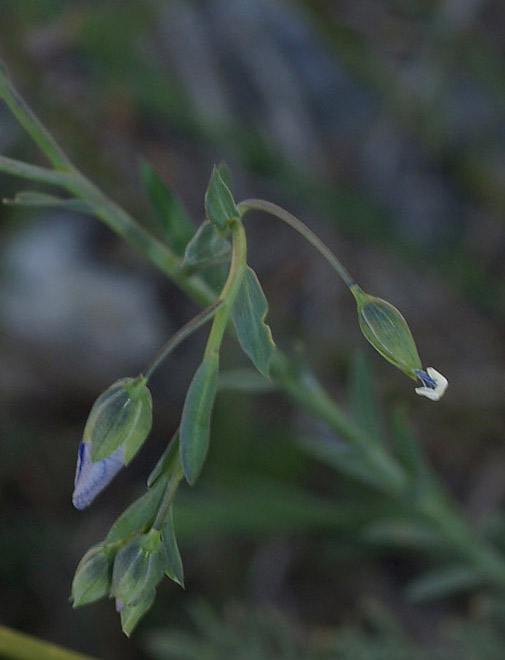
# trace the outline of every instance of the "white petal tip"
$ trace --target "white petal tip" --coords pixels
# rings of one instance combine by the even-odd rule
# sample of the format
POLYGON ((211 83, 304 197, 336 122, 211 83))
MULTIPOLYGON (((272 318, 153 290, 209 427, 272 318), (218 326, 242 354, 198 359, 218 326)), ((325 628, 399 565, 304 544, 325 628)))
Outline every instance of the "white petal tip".
POLYGON ((448 380, 440 373, 431 367, 428 367, 425 372, 420 371, 416 372, 420 380, 425 384, 421 387, 415 388, 415 392, 420 395, 429 398, 430 400, 437 401, 443 396, 448 386, 448 380), (427 375, 428 377, 422 377, 427 375))

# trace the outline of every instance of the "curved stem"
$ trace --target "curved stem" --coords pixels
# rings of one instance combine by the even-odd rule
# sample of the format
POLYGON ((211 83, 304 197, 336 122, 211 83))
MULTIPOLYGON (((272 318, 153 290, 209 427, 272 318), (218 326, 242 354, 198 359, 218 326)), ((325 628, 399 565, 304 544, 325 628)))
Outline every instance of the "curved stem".
POLYGON ((143 372, 146 382, 158 367, 173 350, 183 341, 189 336, 203 325, 215 315, 218 309, 222 304, 223 300, 218 301, 197 315, 176 332, 160 350, 155 356, 143 372))
POLYGON ((204 359, 213 353, 218 352, 229 320, 234 302, 241 285, 246 266, 247 247, 246 240, 245 231, 240 220, 235 220, 232 225, 232 259, 229 273, 225 284, 219 297, 223 302, 223 306, 216 314, 205 350, 204 359))
POLYGON ((300 220, 290 213, 277 205, 267 201, 259 199, 247 199, 236 205, 242 215, 251 210, 264 211, 278 218, 287 224, 300 234, 324 257, 345 283, 350 288, 356 283, 347 270, 329 248, 323 243, 321 239, 300 220))

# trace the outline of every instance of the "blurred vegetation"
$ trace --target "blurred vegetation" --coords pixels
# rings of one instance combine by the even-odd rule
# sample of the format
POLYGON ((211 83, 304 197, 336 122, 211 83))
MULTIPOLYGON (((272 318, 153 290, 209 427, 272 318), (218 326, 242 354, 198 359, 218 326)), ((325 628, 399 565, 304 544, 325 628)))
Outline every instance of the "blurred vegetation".
MULTIPOLYGON (((427 460, 458 499, 464 515, 482 539, 505 552, 503 418, 505 254, 503 155, 505 12, 500 2, 406 2, 244 1, 226 23, 227 2, 176 2, 27 0, 16 4, 1 0, 0 51, 20 89, 82 169, 105 190, 162 235, 148 208, 137 167, 141 156, 151 161, 197 221, 201 220, 203 191, 213 161, 229 160, 240 193, 279 200, 318 229, 371 292, 396 302, 409 320, 424 359, 440 367, 452 383, 446 399, 436 406, 412 400, 410 387, 371 355, 380 404, 367 431, 392 426, 389 442, 416 429, 427 460)), ((103 658, 451 658, 503 658, 503 602, 465 571, 445 571, 452 558, 410 522, 396 518, 400 506, 333 463, 330 455, 313 450, 328 445, 328 434, 273 392, 220 394, 215 418, 210 463, 195 491, 185 490, 177 502, 176 521, 187 578, 187 593, 164 583, 156 605, 131 641, 123 640, 109 603, 74 612, 67 601, 73 571, 82 551, 101 537, 129 498, 140 492, 150 467, 176 425, 182 397, 202 346, 197 341, 175 358, 154 402, 159 420, 145 452, 88 514, 70 510, 75 452, 93 396, 119 376, 104 359, 88 379, 59 357, 66 343, 81 363, 92 362, 93 341, 72 343, 72 336, 44 337, 38 326, 13 328, 2 305, 4 325, 0 373, 2 530, 0 534, 1 623, 103 658), (187 610, 195 596, 202 604, 187 610)), ((330 286, 315 256, 268 222, 260 220, 251 228, 251 254, 269 297, 274 334, 291 352, 295 339, 303 343, 302 355, 341 402, 347 401, 346 388, 359 339, 350 301, 330 286)), ((163 313, 176 326, 189 317, 191 304, 102 229, 84 219, 78 221, 88 229, 81 252, 118 273, 131 273, 149 284, 163 313)), ((38 159, 6 110, 0 108, 0 153, 38 159)), ((2 250, 40 221, 37 215, 2 207, 2 250)), ((17 182, 1 175, 2 197, 13 197, 17 182)), ((0 288, 7 293, 14 283, 4 259, 0 288)), ((237 351, 230 343, 226 361, 236 367, 237 351)), ((362 407, 357 416, 365 425, 367 412, 362 407)))

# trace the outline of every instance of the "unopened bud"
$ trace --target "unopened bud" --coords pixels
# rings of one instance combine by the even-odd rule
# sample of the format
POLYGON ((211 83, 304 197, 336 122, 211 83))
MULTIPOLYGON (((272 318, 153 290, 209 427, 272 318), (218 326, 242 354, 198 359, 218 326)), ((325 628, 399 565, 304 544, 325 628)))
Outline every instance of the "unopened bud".
POLYGON ((114 562, 111 593, 117 600, 125 606, 130 605, 143 598, 145 594, 153 590, 161 579, 165 569, 165 558, 163 553, 159 531, 152 530, 146 534, 137 536, 127 543, 117 554, 114 562))
POLYGON ((124 447, 124 465, 129 463, 145 440, 152 426, 152 403, 151 396, 144 377, 140 376, 136 378, 125 378, 117 381, 100 395, 92 407, 84 429, 83 442, 91 444, 91 455, 93 462, 99 461, 106 458, 112 454, 120 447, 124 447))
POLYGON ((71 598, 74 608, 96 601, 108 595, 111 584, 112 567, 111 556, 107 549, 103 545, 98 545, 91 548, 83 557, 78 566, 73 580, 71 598))
POLYGON ((412 334, 402 314, 392 305, 386 301, 369 295, 360 289, 356 284, 350 288, 357 302, 359 323, 364 336, 369 342, 384 358, 397 367, 407 375, 415 380, 417 376, 416 372, 422 370, 422 366, 412 334))

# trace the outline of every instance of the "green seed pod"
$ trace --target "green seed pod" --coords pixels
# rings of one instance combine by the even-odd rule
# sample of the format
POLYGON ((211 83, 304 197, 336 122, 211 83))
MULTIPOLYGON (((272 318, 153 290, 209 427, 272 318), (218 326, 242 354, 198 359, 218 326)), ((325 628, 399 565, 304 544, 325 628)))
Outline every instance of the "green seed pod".
POLYGON ((356 300, 360 327, 365 337, 369 342, 383 357, 410 377, 416 381, 417 377, 416 372, 423 369, 413 337, 405 319, 399 311, 387 301, 368 295, 355 284, 350 288, 356 300))
POLYGON ((161 543, 160 532, 156 530, 152 530, 146 534, 137 536, 127 543, 118 553, 115 559, 113 568, 111 593, 122 606, 131 605, 144 598, 144 596, 154 589, 162 577, 165 569, 165 559, 161 543))
POLYGON ((107 458, 122 446, 124 450, 124 464, 127 465, 133 458, 147 437, 152 425, 152 401, 146 379, 142 376, 135 378, 125 378, 117 381, 100 395, 92 407, 84 429, 83 442, 90 444, 92 461, 96 462, 107 458))
POLYGON ((71 599, 73 603, 74 608, 91 603, 108 595, 111 584, 112 570, 112 558, 110 552, 103 545, 97 545, 88 550, 81 560, 76 570, 72 585, 71 599))

